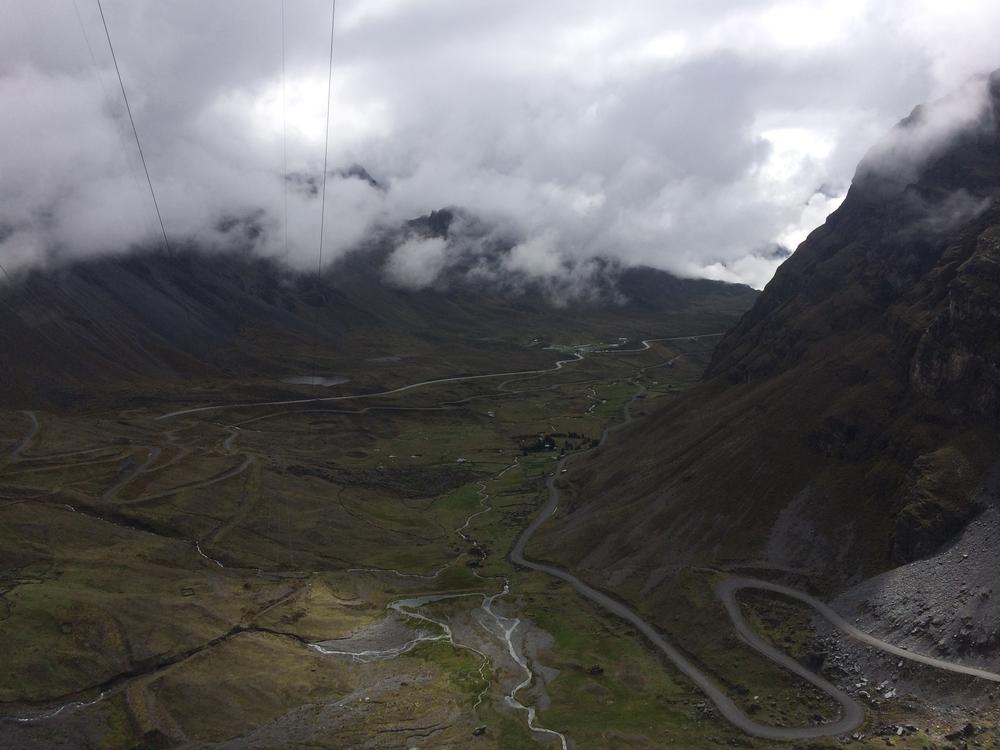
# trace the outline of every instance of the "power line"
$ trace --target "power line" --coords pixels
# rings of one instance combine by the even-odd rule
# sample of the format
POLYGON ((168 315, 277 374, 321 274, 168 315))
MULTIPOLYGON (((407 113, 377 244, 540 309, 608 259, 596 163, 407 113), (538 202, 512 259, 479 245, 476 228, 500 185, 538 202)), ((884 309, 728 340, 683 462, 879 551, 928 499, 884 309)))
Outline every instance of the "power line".
MULTIPOLYGON (((99 83, 104 96, 104 100, 110 111, 114 111, 114 102, 106 85, 77 0, 72 0, 76 16, 95 76, 99 83)), ((124 163, 138 192, 142 191, 134 168, 134 160, 128 152, 127 136, 118 118, 114 117, 115 131, 122 149, 124 163)), ((25 284, 22 289, 26 298, 30 295, 42 309, 53 310, 55 305, 53 298, 43 298, 41 294, 33 289, 30 284, 25 284)), ((71 311, 73 305, 79 306, 79 300, 54 277, 48 280, 56 291, 68 300, 71 311)), ((11 305, 6 305, 20 319, 32 328, 57 349, 61 346, 23 317, 11 305)), ((104 331, 108 337, 116 337, 121 341, 125 341, 124 337, 104 325, 104 331)), ((4 266, 0 263, 0 270, 10 286, 14 287, 14 282, 4 266)), ((145 219, 149 218, 148 214, 144 211, 145 219)))
POLYGON ((318 274, 322 276, 323 254, 323 244, 325 224, 325 208, 327 185, 328 157, 329 149, 329 133, 332 87, 333 59, 336 0, 331 1, 331 23, 328 80, 328 88, 326 122, 324 159, 322 191, 322 207, 319 246, 319 257, 318 274))
POLYGON ((97 0, 99 11, 121 90, 129 119, 154 205, 166 250, 169 255, 171 250, 164 226, 161 213, 149 172, 148 167, 137 131, 115 52, 111 39, 101 0, 97 0))
MULTIPOLYGON (((92 44, 83 19, 77 0, 72 0, 84 42, 88 51, 95 77, 98 81, 104 95, 104 100, 110 111, 114 112, 114 101, 106 84, 92 44)), ((122 148, 123 158, 136 189, 137 194, 142 192, 140 183, 136 173, 134 159, 128 150, 127 135, 118 117, 114 117, 115 130, 122 148)), ((143 211, 145 222, 148 231, 148 212, 143 211)))
POLYGON ((281 0, 281 44, 282 66, 282 104, 283 126, 283 178, 284 200, 284 220, 283 224, 284 238, 284 255, 287 262, 289 253, 288 238, 288 173, 287 140, 286 57, 286 35, 285 12, 285 0, 281 0))

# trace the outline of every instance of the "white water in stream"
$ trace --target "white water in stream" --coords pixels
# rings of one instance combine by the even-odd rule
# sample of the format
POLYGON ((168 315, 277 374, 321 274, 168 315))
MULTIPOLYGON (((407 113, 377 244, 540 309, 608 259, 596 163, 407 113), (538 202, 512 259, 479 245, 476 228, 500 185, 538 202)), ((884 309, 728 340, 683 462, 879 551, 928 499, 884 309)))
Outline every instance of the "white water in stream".
MULTIPOLYGON (((515 636, 522 622, 519 618, 509 618, 499 614, 493 605, 510 592, 510 580, 506 577, 498 577, 502 582, 501 590, 494 594, 472 593, 446 594, 433 594, 396 600, 388 605, 387 609, 406 619, 412 619, 434 627, 436 632, 421 630, 402 644, 386 648, 352 649, 335 647, 331 641, 312 644, 311 648, 323 654, 349 657, 357 663, 393 659, 409 652, 422 643, 446 642, 454 648, 470 651, 483 659, 478 671, 485 684, 477 698, 473 710, 480 706, 492 683, 488 673, 490 657, 475 647, 456 641, 452 629, 447 622, 416 611, 426 605, 448 600, 471 597, 481 597, 480 611, 486 616, 478 621, 480 626, 493 637, 501 641, 505 651, 524 676, 504 697, 504 702, 511 708, 526 713, 528 727, 531 731, 558 739, 562 750, 568 750, 567 738, 562 734, 538 724, 536 707, 521 703, 517 698, 518 693, 531 685, 535 678, 526 655, 520 653, 515 643, 515 636), (495 627, 488 625, 491 620, 495 627)), ((469 515, 463 525, 454 530, 466 543, 477 544, 476 540, 466 532, 475 519, 494 510, 487 492, 487 482, 480 480, 478 492, 480 496, 480 509, 469 515)), ((358 572, 390 574, 404 578, 434 579, 453 563, 449 563, 430 574, 405 573, 394 569, 354 569, 358 572)), ((520 463, 516 456, 514 461, 492 478, 494 482, 520 463)), ((476 577, 484 581, 489 580, 476 573, 476 577)))

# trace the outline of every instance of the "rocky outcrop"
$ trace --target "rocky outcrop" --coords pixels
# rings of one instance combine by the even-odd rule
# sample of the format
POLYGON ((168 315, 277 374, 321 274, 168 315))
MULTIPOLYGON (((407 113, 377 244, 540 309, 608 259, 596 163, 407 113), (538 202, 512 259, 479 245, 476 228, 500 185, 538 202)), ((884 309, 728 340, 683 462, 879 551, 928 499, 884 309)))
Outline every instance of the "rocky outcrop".
POLYGON ((951 446, 917 457, 907 478, 908 488, 904 496, 903 505, 896 515, 892 537, 891 557, 894 562, 904 563, 930 555, 957 533, 984 507, 982 499, 975 491, 978 475, 973 465, 961 451, 951 446))
MULTIPOLYGON (((997 319, 997 244, 1000 228, 1000 71, 971 85, 961 96, 971 99, 963 119, 951 124, 946 137, 940 109, 953 118, 955 104, 949 100, 917 109, 865 157, 843 204, 796 251, 780 268, 760 299, 720 344, 708 375, 726 377, 735 383, 772 376, 799 364, 805 358, 825 358, 830 342, 879 326, 893 337, 893 348, 883 353, 914 374, 927 392, 936 394, 957 366, 972 379, 980 375, 974 356, 966 364, 962 347, 991 339, 997 319)), ((983 360, 997 353, 993 347, 980 353, 983 360)))
POLYGON ((1000 429, 1000 221, 975 237, 975 248, 948 284, 946 302, 930 323, 918 343, 911 370, 911 383, 917 391, 932 398, 944 401, 960 412, 985 418, 994 429, 1000 429))

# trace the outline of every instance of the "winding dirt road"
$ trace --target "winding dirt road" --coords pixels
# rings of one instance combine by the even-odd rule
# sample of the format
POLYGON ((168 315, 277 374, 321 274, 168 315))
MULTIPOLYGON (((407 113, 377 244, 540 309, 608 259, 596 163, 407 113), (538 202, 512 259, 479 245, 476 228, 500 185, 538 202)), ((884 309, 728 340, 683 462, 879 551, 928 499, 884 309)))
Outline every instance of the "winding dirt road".
POLYGON ((215 476, 207 479, 183 484, 156 493, 127 500, 119 500, 118 504, 123 506, 130 505, 137 505, 151 502, 175 495, 185 491, 201 489, 235 478, 245 472, 254 462, 253 457, 246 457, 242 463, 215 476))
MULTIPOLYGON (((793 664, 798 664, 785 655, 777 652, 783 658, 777 659, 763 651, 754 641, 759 639, 743 618, 736 596, 737 592, 744 589, 754 589, 776 593, 793 598, 810 606, 833 625, 851 638, 855 640, 899 658, 946 671, 1000 683, 1000 674, 935 658, 907 650, 880 639, 855 627, 825 603, 807 594, 784 585, 747 577, 729 576, 718 585, 717 592, 740 635, 749 645, 790 669, 789 660, 793 664)), ((765 644, 767 648, 773 650, 769 645, 765 644)))
POLYGON ((134 480, 138 476, 149 469, 158 459, 162 451, 160 447, 148 447, 146 460, 134 464, 134 456, 132 459, 134 465, 123 473, 117 482, 102 495, 101 499, 107 502, 115 499, 120 491, 134 480))
MULTIPOLYGON (((864 709, 854 698, 822 677, 812 672, 761 638, 745 620, 735 596, 739 590, 753 588, 790 596, 809 605, 849 636, 872 647, 905 659, 948 671, 999 682, 1000 675, 913 653, 892 645, 859 630, 846 621, 827 605, 808 595, 785 586, 749 578, 729 577, 721 582, 717 591, 737 632, 746 643, 767 658, 815 686, 841 706, 841 716, 834 721, 806 727, 777 727, 758 723, 752 719, 688 657, 664 638, 660 632, 626 604, 592 587, 573 574, 556 566, 525 558, 525 547, 541 526, 552 517, 558 507, 560 494, 556 479, 572 456, 568 456, 557 463, 557 470, 548 478, 549 497, 542 509, 520 536, 509 554, 509 559, 515 564, 550 575, 568 583, 582 596, 635 627, 709 698, 723 717, 746 734, 763 739, 778 740, 798 740, 843 735, 856 729, 864 720, 864 709)), ((598 448, 602 447, 611 433, 624 427, 632 421, 631 408, 642 391, 625 404, 623 422, 604 431, 598 448)))
POLYGON ((565 365, 582 360, 584 356, 575 352, 573 358, 557 361, 552 368, 533 370, 449 377, 428 380, 410 384, 393 389, 379 392, 358 394, 267 402, 253 402, 215 405, 193 408, 171 412, 157 417, 157 421, 166 420, 181 416, 237 408, 251 408, 269 406, 285 406, 316 403, 325 403, 372 398, 393 395, 426 386, 447 383, 464 382, 492 378, 551 373, 562 369, 565 365))
MULTIPOLYGON (((805 727, 776 727, 755 722, 685 654, 664 638, 658 629, 621 601, 593 587, 570 572, 553 565, 527 559, 525 548, 540 527, 557 512, 561 493, 556 483, 567 463, 596 449, 592 449, 562 458, 547 481, 548 497, 543 507, 518 538, 508 556, 514 564, 550 575, 570 584, 583 597, 636 628, 708 697, 727 721, 748 735, 771 740, 797 740, 842 735, 854 730, 864 721, 864 709, 855 699, 819 675, 812 672, 759 636, 743 615, 737 596, 740 590, 753 589, 784 595, 805 603, 849 637, 893 656, 942 670, 1000 683, 998 674, 910 652, 857 629, 820 600, 787 586, 751 578, 728 576, 719 583, 716 590, 739 637, 758 653, 818 688, 841 707, 840 717, 833 721, 805 727)), ((504 377, 540 376, 585 358, 578 350, 570 359, 559 360, 548 369, 438 378, 422 381, 382 392, 269 402, 224 404, 186 409, 162 415, 157 420, 166 420, 181 416, 237 408, 296 405, 366 399, 397 394, 425 386, 504 377)), ((146 503, 183 490, 207 486, 242 474, 254 461, 248 457, 243 463, 215 477, 126 502, 146 503)), ((127 471, 104 497, 112 498, 137 475, 149 469, 159 456, 158 448, 142 463, 127 471)), ((450 639, 448 626, 413 611, 423 603, 422 599, 400 600, 400 614, 425 620, 441 627, 442 634, 427 640, 450 639)), ((641 348, 592 350, 593 354, 623 354, 647 351, 653 342, 698 339, 722 334, 643 340, 641 348)), ((604 446, 610 434, 632 422, 632 407, 645 391, 641 390, 625 404, 623 421, 604 430, 597 447, 604 446)), ((13 460, 30 445, 40 426, 34 412, 23 412, 33 422, 28 435, 9 452, 2 462, 13 460)), ((505 630, 508 644, 516 622, 499 616, 485 608, 505 630)), ((231 453, 238 429, 232 425, 222 447, 231 453)), ((559 736, 565 748, 565 737, 533 724, 534 714, 528 713, 531 729, 559 736)), ((491 597, 484 595, 484 603, 491 603, 509 591, 506 582, 503 591, 491 597)), ((463 536, 472 520, 486 510, 473 514, 457 532, 463 536)), ((511 693, 510 698, 532 681, 531 671, 527 669, 527 679, 511 693)), ((394 571, 381 571, 409 577, 426 577, 394 571)), ((277 415, 264 415, 245 423, 277 415)), ((196 542, 199 553, 205 556, 196 542)))
POLYGON ((637 348, 624 349, 615 347, 599 350, 595 353, 604 354, 621 354, 640 353, 651 348, 650 344, 658 342, 687 341, 695 341, 706 338, 724 337, 725 333, 712 333, 710 334, 702 334, 691 336, 668 337, 645 339, 640 342, 641 346, 637 348))
POLYGON ((20 413, 29 419, 31 424, 28 432, 24 438, 13 446, 13 447, 0 462, 1 463, 7 463, 16 460, 21 453, 29 447, 40 428, 40 425, 36 413, 32 411, 24 411, 20 413))
MULTIPOLYGON (((659 631, 624 603, 592 587, 570 572, 549 564, 533 561, 524 556, 525 547, 535 533, 557 511, 560 495, 556 482, 570 456, 560 461, 554 474, 548 479, 549 497, 545 505, 517 540, 509 555, 513 563, 547 574, 567 582, 582 596, 635 627, 709 698, 723 717, 743 732, 756 737, 777 740, 805 739, 844 734, 858 727, 864 719, 863 709, 854 699, 822 678, 811 673, 789 657, 760 640, 747 625, 746 630, 762 646, 757 650, 798 674, 822 690, 842 706, 842 715, 836 722, 810 727, 774 727, 755 722, 682 652, 664 638, 659 631)), ((604 431, 598 447, 604 445, 611 432, 621 429, 632 421, 631 408, 640 395, 636 394, 625 406, 623 422, 604 431)), ((735 622, 743 622, 741 613, 735 622)))

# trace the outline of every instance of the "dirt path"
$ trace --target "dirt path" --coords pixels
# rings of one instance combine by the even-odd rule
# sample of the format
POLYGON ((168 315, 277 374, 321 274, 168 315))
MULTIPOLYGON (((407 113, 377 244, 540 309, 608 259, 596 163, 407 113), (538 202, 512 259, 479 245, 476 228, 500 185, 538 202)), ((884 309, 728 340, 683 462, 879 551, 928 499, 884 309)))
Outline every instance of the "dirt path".
POLYGON ((137 505, 162 499, 185 491, 205 488, 236 477, 246 471, 254 462, 254 458, 246 458, 240 465, 226 471, 206 480, 183 484, 166 490, 134 499, 118 501, 120 505, 137 505))
POLYGON ((25 416, 30 420, 30 424, 28 432, 22 440, 15 444, 5 457, 0 462, 0 466, 13 461, 17 459, 19 455, 31 445, 40 428, 39 421, 37 415, 34 411, 22 411, 21 414, 25 416))

